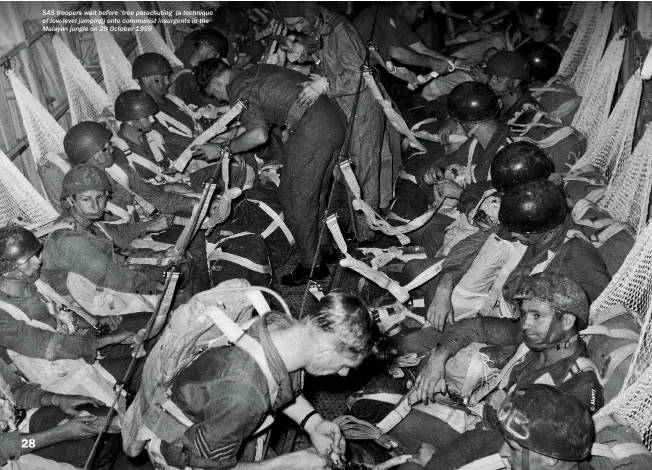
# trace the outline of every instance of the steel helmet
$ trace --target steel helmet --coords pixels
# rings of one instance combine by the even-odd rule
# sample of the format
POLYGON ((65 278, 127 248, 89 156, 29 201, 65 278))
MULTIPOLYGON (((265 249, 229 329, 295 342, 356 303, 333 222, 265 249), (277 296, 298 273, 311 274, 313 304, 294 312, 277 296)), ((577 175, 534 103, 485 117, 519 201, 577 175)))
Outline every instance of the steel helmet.
POLYGON ((487 121, 495 117, 498 113, 500 109, 497 97, 489 86, 485 84, 473 81, 469 81, 457 85, 448 96, 447 107, 450 118, 461 123, 477 123, 487 121))
POLYGON ((527 300, 539 302, 547 304, 561 312, 573 315, 578 319, 578 329, 582 330, 588 325, 589 313, 589 301, 582 287, 574 281, 564 275, 557 273, 544 271, 544 272, 525 277, 521 283, 516 293, 512 298, 514 300, 527 300))
POLYGON ((42 248, 42 244, 32 232, 20 226, 9 226, 0 228, 0 274, 11 271, 26 262, 42 248))
POLYGON ((499 221, 510 231, 522 234, 532 234, 541 233, 551 230, 561 224, 564 220, 568 211, 563 191, 548 180, 539 179, 523 183, 509 189, 503 197, 499 213, 499 221))
POLYGON ((193 37, 193 41, 195 45, 202 44, 212 48, 219 53, 221 57, 226 55, 228 51, 228 43, 224 35, 218 31, 210 28, 205 28, 198 31, 193 37))
POLYGON ((518 51, 526 57, 530 64, 532 79, 545 82, 555 75, 559 68, 561 61, 561 55, 554 49, 545 43, 537 42, 531 42, 519 47, 518 51))
POLYGON ((560 10, 556 2, 542 2, 526 1, 524 2, 519 2, 519 11, 523 14, 533 17, 541 24, 549 27, 553 27, 556 25, 560 10))
POLYGON ((521 141, 509 144, 501 149, 494 157, 490 168, 491 181, 494 187, 500 191, 505 191, 509 188, 527 181, 538 179, 547 179, 550 174, 553 170, 554 165, 547 155, 536 145, 525 141, 521 141))
POLYGON ((553 386, 545 384, 531 384, 514 390, 508 394, 498 410, 499 425, 504 437, 517 443, 524 448, 545 456, 566 461, 581 461, 589 456, 594 436, 594 426, 590 413, 576 396, 553 386))
POLYGON ((115 116, 118 121, 131 121, 149 117, 159 112, 159 107, 154 98, 146 92, 141 90, 129 90, 120 94, 117 98, 115 104, 115 116))
POLYGON ((110 141, 112 135, 111 131, 104 126, 96 122, 90 121, 83 121, 70 128, 64 138, 64 149, 66 154, 72 165, 76 165, 84 163, 92 157, 96 153, 102 149, 106 143, 110 141))
POLYGON ((172 74, 173 70, 168 60, 162 55, 157 53, 149 52, 140 55, 135 59, 132 68, 132 78, 135 79, 159 75, 167 75, 172 74))
POLYGON ((83 164, 74 166, 63 178, 62 185, 61 199, 90 190, 103 190, 110 191, 112 188, 109 180, 104 171, 90 165, 83 164))
POLYGON ((525 56, 519 52, 515 51, 499 51, 487 61, 484 73, 500 77, 506 77, 528 81, 531 79, 531 68, 530 64, 525 56))

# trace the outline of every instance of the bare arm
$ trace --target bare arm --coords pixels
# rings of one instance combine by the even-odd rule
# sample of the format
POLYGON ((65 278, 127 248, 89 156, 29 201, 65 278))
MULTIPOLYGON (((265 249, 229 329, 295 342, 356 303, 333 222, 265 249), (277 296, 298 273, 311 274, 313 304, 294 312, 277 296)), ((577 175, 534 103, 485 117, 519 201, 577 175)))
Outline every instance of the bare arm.
POLYGON ((269 135, 269 131, 265 128, 260 127, 248 130, 232 140, 230 148, 233 153, 238 153, 246 151, 259 146, 267 142, 269 135))

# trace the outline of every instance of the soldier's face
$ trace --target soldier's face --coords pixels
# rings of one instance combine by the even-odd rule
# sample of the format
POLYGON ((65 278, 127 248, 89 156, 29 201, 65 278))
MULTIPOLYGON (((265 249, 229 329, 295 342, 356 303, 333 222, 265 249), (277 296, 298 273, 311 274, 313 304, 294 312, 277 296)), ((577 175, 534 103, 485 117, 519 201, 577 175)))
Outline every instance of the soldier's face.
POLYGON ((228 96, 226 92, 226 85, 222 79, 215 74, 206 87, 204 91, 208 96, 212 97, 221 101, 227 101, 229 100, 228 96))
POLYGON ((564 336, 564 329, 561 321, 556 315, 555 309, 549 305, 541 302, 526 300, 520 302, 519 310, 521 315, 521 325, 524 343, 533 351, 539 351, 549 344, 557 342, 564 336))
POLYGON ((490 75, 489 85, 497 97, 508 95, 514 91, 514 80, 509 77, 501 77, 493 75, 490 75))
POLYGON ((114 164, 114 159, 111 151, 111 147, 109 142, 107 142, 102 149, 95 154, 88 163, 92 165, 101 169, 106 169, 114 164))
POLYGON ((407 23, 411 25, 416 23, 416 22, 424 17, 425 11, 428 5, 428 2, 402 2, 402 9, 403 17, 407 23))
POLYGON ((34 283, 40 276, 42 263, 39 252, 31 257, 24 263, 20 265, 15 269, 4 275, 7 278, 19 280, 29 283, 34 283))
POLYGON ((88 220, 95 221, 99 220, 103 217, 107 202, 107 196, 106 191, 94 190, 89 190, 76 195, 73 198, 73 207, 78 213, 88 220))
POLYGON ((145 77, 141 79, 141 88, 148 92, 151 95, 161 97, 167 95, 169 90, 170 84, 169 75, 154 75, 156 76, 145 77))
POLYGON ((319 344, 316 347, 312 359, 305 368, 306 372, 315 376, 321 376, 334 375, 347 376, 350 370, 359 366, 365 357, 359 357, 353 358, 346 354, 340 352, 335 345, 335 342, 327 340, 323 337, 317 340, 319 344))
POLYGON ((313 33, 315 29, 314 25, 305 17, 293 17, 289 18, 285 18, 286 25, 287 25, 289 30, 309 35, 313 33))
POLYGON ((141 118, 137 121, 133 121, 134 125, 140 132, 144 133, 148 133, 153 129, 155 122, 154 116, 147 116, 149 117, 141 118))

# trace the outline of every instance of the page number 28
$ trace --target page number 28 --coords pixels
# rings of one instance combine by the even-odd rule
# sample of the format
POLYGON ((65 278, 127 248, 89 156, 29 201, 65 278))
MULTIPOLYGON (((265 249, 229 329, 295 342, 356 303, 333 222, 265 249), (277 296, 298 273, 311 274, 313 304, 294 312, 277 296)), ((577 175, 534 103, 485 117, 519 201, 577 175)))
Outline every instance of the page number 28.
POLYGON ((34 448, 35 446, 35 440, 33 439, 22 439, 21 442, 21 447, 24 448, 34 448))

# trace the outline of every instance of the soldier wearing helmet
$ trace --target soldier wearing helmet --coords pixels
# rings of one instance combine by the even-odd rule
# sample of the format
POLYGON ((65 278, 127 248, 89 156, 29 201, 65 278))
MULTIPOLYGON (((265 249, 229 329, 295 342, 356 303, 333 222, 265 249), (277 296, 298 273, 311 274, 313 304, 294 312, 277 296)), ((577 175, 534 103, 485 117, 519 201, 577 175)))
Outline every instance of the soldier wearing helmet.
POLYGON ((501 431, 505 441, 500 451, 500 455, 507 469, 514 470, 542 470, 552 468, 563 470, 578 470, 578 462, 587 459, 591 452, 594 436, 594 425, 590 414, 583 404, 573 395, 565 391, 546 384, 532 384, 512 391, 502 403, 498 412, 501 431))
POLYGON ((441 450, 426 456, 421 464, 429 469, 458 468, 475 460, 498 452, 504 442, 500 432, 505 430, 505 409, 501 406, 509 392, 536 383, 550 384, 570 394, 591 413, 595 413, 603 404, 602 388, 598 369, 588 357, 585 345, 578 333, 587 326, 589 315, 589 302, 581 286, 566 276, 556 272, 544 271, 524 278, 513 297, 518 319, 483 317, 464 319, 450 326, 445 335, 437 335, 429 328, 408 336, 404 341, 406 345, 420 336, 431 336, 431 346, 435 346, 415 382, 416 399, 431 399, 447 390, 445 373, 447 361, 472 343, 482 343, 488 346, 480 350, 491 360, 503 367, 500 378, 489 379, 488 384, 470 398, 473 403, 482 399, 484 403, 482 413, 484 425, 459 435, 451 430, 447 433, 436 418, 421 416, 419 423, 411 422, 400 423, 392 432, 392 437, 402 436, 410 452, 422 442, 433 444, 441 450), (443 429, 441 433, 433 433, 432 429, 443 429), (409 429, 411 433, 403 433, 403 429, 409 429))
MULTIPOLYGON (((111 227, 101 223, 111 188, 111 184, 104 171, 89 165, 76 165, 65 175, 62 186, 61 197, 69 205, 58 222, 63 225, 50 235, 44 247, 42 272, 44 280, 62 295, 70 295, 69 273, 73 273, 82 276, 99 288, 110 289, 119 293, 136 294, 156 294, 163 288, 162 283, 140 272, 131 270, 127 265, 125 252, 110 233, 111 227)), ((149 252, 143 256, 165 257, 164 251, 157 254, 149 252)), ((114 304, 115 311, 111 315, 119 314, 119 304, 114 304)), ((111 305, 104 305, 110 311, 111 305)), ((164 230, 168 227, 162 227, 157 230, 164 230)))
MULTIPOLYGON (((109 146, 110 133, 100 124, 86 121, 73 126, 68 132, 64 140, 64 147, 70 160, 74 165, 83 164, 89 165, 104 171, 111 184, 111 205, 105 212, 103 220, 111 222, 121 220, 120 224, 110 224, 107 229, 120 246, 127 246, 135 239, 150 233, 154 241, 174 244, 182 231, 182 226, 172 226, 173 215, 189 217, 198 201, 194 198, 184 195, 172 190, 177 186, 185 187, 185 193, 190 192, 188 187, 172 183, 155 185, 143 180, 129 164, 121 151, 109 146), (152 205, 160 213, 151 217, 140 215, 138 211, 144 212, 142 200, 152 205), (115 164, 106 167, 114 158, 115 151, 115 164), (93 153, 98 147, 102 150, 93 153)), ((199 271, 195 277, 203 289, 208 287, 208 276, 207 269, 202 269, 206 264, 206 249, 203 237, 196 237, 191 243, 189 250, 199 271)), ((63 202, 64 207, 69 203, 63 202)))
POLYGON ((129 152, 124 153, 126 149, 116 149, 116 153, 121 152, 124 157, 143 179, 162 179, 162 172, 170 166, 170 159, 175 160, 179 156, 168 152, 164 138, 160 131, 156 117, 160 110, 159 106, 152 96, 143 90, 128 90, 118 96, 115 103, 115 115, 117 120, 121 122, 118 137, 122 139, 129 148, 129 152))
POLYGON ((197 86, 193 70, 202 60, 221 59, 225 57, 228 51, 228 43, 224 35, 215 29, 208 27, 189 34, 183 45, 179 48, 185 68, 174 74, 171 81, 170 93, 189 105, 195 105, 199 107, 204 107, 210 104, 220 106, 219 101, 203 93, 197 86))
MULTIPOLYGON (((456 86, 448 97, 447 106, 450 119, 459 125, 470 138, 456 150, 445 156, 439 156, 435 158, 433 163, 420 171, 426 184, 433 185, 438 181, 437 175, 441 172, 440 168, 455 165, 463 167, 463 185, 478 181, 485 181, 488 176, 491 160, 500 147, 508 144, 509 128, 497 119, 500 111, 500 105, 497 97, 488 85, 477 82, 465 82, 456 86)), ((444 194, 445 197, 456 197, 452 194, 444 194)), ((461 192, 461 187, 457 195, 461 192)))
POLYGON ((554 38, 554 31, 559 15, 559 6, 554 2, 520 2, 518 8, 520 14, 521 24, 525 33, 535 42, 551 42, 554 38))
POLYGON ((458 243, 448 255, 454 262, 446 262, 437 282, 428 312, 428 318, 438 331, 443 331, 446 323, 451 322, 455 316, 469 316, 484 312, 509 317, 514 313, 509 307, 509 303, 517 291, 524 277, 539 271, 562 272, 582 286, 592 302, 597 297, 611 280, 606 265, 597 249, 580 234, 580 228, 569 215, 564 194, 556 185, 546 180, 533 180, 511 188, 502 197, 498 217, 500 224, 492 230, 474 234, 458 243), (505 270, 499 277, 497 268, 505 270))
POLYGON ((132 77, 139 83, 141 90, 149 94, 158 105, 159 111, 156 115, 158 124, 156 128, 165 138, 166 146, 170 148, 170 153, 175 156, 185 150, 195 137, 201 134, 204 128, 200 122, 201 118, 209 118, 214 119, 217 115, 217 110, 210 108, 199 109, 189 106, 180 98, 169 93, 170 85, 170 76, 173 70, 168 60, 161 54, 149 52, 136 57, 132 67, 132 77))

